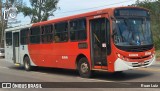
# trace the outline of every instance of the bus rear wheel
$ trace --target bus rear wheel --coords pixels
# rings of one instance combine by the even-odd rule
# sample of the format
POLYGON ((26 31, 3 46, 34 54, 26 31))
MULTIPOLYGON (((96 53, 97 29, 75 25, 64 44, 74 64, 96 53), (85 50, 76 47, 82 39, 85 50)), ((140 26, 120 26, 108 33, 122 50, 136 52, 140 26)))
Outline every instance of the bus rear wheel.
POLYGON ((28 56, 27 55, 24 59, 24 67, 26 71, 30 71, 32 68, 31 63, 30 65, 30 60, 28 56))
POLYGON ((78 69, 80 76, 84 78, 88 78, 91 77, 91 72, 89 64, 87 59, 85 58, 81 58, 78 63, 78 69))

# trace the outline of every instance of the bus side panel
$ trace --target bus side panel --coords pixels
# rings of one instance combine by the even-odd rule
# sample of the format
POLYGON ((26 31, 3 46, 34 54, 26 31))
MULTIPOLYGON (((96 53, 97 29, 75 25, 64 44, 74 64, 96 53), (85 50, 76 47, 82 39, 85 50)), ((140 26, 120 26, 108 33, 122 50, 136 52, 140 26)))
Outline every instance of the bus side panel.
POLYGON ((13 47, 11 46, 6 46, 6 43, 5 45, 5 60, 10 62, 13 63, 14 63, 13 60, 13 47))
MULTIPOLYGON (((55 44, 55 50, 54 50, 56 54, 54 55, 59 58, 56 59, 58 60, 57 64, 58 62, 58 67, 60 68, 64 68, 75 69, 76 67, 76 59, 78 55, 82 54, 86 56, 86 57, 89 57, 89 50, 87 49, 79 49, 78 46, 78 42, 71 42, 69 43, 55 44)), ((86 58, 88 59, 90 58, 86 58)))
MULTIPOLYGON (((12 47, 13 43, 13 40, 12 41, 12 45, 8 46, 7 47, 6 40, 6 31, 5 33, 5 39, 4 37, 5 41, 5 44, 4 42, 5 46, 5 60, 10 62, 13 63, 14 63, 13 58, 13 45, 12 47)), ((13 35, 12 38, 13 39, 13 35)))
POLYGON ((32 66, 36 66, 33 62, 29 54, 28 47, 28 45, 20 45, 20 55, 19 53, 20 57, 20 64, 23 65, 24 65, 24 61, 23 63, 25 55, 27 55, 30 59, 30 61, 32 66))
POLYGON ((87 49, 80 49, 78 48, 78 44, 79 43, 75 42, 70 43, 72 42, 68 43, 70 42, 66 43, 60 43, 44 44, 30 45, 28 46, 29 52, 31 59, 35 65, 39 66, 48 67, 64 68, 69 69, 75 69, 76 67, 76 59, 79 54, 82 54, 86 56, 89 61, 90 59, 90 53, 89 48, 87 49))
POLYGON ((31 44, 29 45, 28 46, 28 47, 30 58, 35 65, 45 67, 57 67, 57 61, 58 57, 55 56, 56 52, 55 54, 54 49, 56 49, 53 44, 34 44, 36 45, 31 44))
MULTIPOLYGON (((55 55, 53 54, 57 54, 53 51, 56 49, 53 45, 52 43, 47 43, 49 44, 39 44, 39 54, 38 58, 35 58, 34 55, 32 55, 33 59, 35 60, 38 65, 38 66, 49 67, 57 67, 56 60, 57 62, 56 58, 57 59, 55 55)), ((32 49, 36 50, 35 47, 32 46, 32 49)), ((33 53, 33 51, 31 52, 33 53)))
POLYGON ((42 55, 40 55, 40 50, 42 49, 40 45, 38 44, 29 44, 27 50, 28 48, 28 52, 30 59, 31 63, 32 61, 32 66, 34 64, 38 66, 41 66, 39 63, 43 61, 39 59, 42 59, 42 55))

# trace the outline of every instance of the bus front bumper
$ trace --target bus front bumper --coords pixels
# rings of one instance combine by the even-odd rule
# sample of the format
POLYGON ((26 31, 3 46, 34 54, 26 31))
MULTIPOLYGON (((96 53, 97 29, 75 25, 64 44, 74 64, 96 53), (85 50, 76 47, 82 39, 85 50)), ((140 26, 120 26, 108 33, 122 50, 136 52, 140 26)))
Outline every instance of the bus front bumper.
POLYGON ((156 57, 155 59, 155 54, 154 57, 150 58, 152 59, 147 60, 142 63, 134 62, 128 62, 123 60, 119 58, 115 61, 114 66, 114 71, 123 71, 133 69, 144 67, 146 67, 150 66, 155 63, 156 57))

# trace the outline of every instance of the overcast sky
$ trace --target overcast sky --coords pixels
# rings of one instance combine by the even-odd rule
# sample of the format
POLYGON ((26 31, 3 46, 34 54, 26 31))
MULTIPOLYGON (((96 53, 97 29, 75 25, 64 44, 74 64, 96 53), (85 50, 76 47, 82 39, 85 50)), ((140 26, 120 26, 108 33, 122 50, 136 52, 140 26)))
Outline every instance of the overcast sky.
MULTIPOLYGON (((112 7, 121 6, 125 6, 133 4, 137 1, 135 0, 59 0, 58 7, 60 7, 60 9, 58 9, 55 13, 54 11, 54 16, 53 16, 48 19, 53 19, 66 16, 82 13, 86 12, 100 9, 105 8, 112 7)), ((21 20, 21 23, 18 24, 19 26, 19 24, 24 25, 24 24, 28 24, 30 23, 30 19, 31 18, 27 17, 24 18, 22 14, 19 14, 17 17, 18 20, 21 20)), ((25 1, 28 6, 30 4, 29 1, 29 0, 22 0, 25 1)), ((144 0, 139 0, 142 1, 144 0)), ((15 26, 14 24, 13 26, 15 26)), ((17 23, 16 25, 17 26, 17 23)))

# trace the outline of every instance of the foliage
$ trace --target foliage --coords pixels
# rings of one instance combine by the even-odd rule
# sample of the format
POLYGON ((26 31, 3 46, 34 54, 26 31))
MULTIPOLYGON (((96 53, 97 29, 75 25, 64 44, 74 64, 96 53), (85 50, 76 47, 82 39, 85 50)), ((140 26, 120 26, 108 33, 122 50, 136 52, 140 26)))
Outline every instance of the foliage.
POLYGON ((57 10, 58 6, 57 8, 57 4, 59 0, 30 0, 31 7, 29 7, 25 5, 24 4, 22 8, 21 6, 19 7, 18 8, 19 12, 22 12, 25 17, 28 16, 31 18, 31 23, 35 23, 37 22, 44 21, 48 20, 49 16, 53 16, 53 12, 57 10))
POLYGON ((151 18, 151 28, 152 32, 155 45, 155 46, 158 51, 160 48, 160 0, 154 1, 155 2, 150 2, 150 0, 141 1, 141 2, 138 0, 137 0, 135 5, 138 6, 146 8, 150 10, 151 18))

